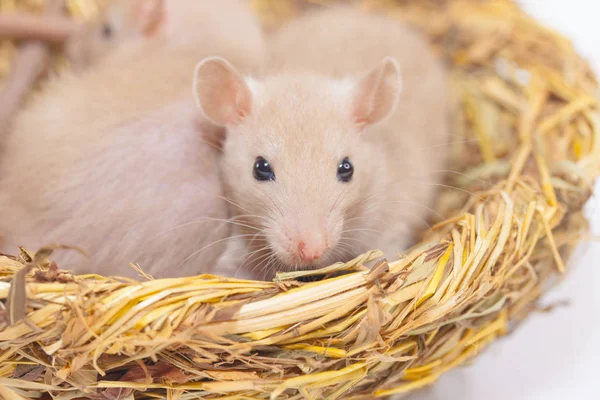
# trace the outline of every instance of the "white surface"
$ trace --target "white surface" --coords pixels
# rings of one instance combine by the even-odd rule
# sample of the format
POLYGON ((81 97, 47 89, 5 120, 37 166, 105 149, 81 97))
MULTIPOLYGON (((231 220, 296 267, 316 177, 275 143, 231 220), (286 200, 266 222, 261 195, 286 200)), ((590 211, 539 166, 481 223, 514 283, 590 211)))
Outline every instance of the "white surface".
MULTIPOLYGON (((572 270, 566 281, 544 299, 544 303, 567 299, 571 305, 556 309, 552 313, 533 316, 511 336, 501 340, 490 348, 470 367, 458 370, 443 377, 437 385, 416 397, 429 400, 600 400, 600 321, 600 243, 591 242, 580 249, 579 260, 571 265, 572 270)), ((520 2, 527 11, 549 26, 571 38, 579 51, 600 71, 600 2, 596 0, 524 0, 520 2)), ((591 219, 594 235, 600 233, 600 214, 599 199, 594 197, 588 206, 588 215, 591 219)))

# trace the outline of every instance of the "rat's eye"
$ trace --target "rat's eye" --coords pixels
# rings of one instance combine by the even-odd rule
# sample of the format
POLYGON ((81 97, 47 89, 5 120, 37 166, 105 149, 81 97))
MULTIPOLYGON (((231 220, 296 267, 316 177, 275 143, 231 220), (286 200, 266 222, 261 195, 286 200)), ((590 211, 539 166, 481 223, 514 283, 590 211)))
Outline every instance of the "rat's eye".
POLYGON ((349 182, 352 178, 354 170, 353 166, 348 157, 347 157, 342 160, 338 166, 337 175, 339 181, 344 182, 349 182))
POLYGON ((113 29, 111 25, 107 22, 108 23, 104 23, 102 27, 102 36, 107 39, 112 37, 113 33, 113 29))
POLYGON ((262 181, 275 180, 275 175, 271 166, 269 162, 262 157, 257 157, 256 162, 255 160, 253 171, 253 175, 256 180, 262 181))

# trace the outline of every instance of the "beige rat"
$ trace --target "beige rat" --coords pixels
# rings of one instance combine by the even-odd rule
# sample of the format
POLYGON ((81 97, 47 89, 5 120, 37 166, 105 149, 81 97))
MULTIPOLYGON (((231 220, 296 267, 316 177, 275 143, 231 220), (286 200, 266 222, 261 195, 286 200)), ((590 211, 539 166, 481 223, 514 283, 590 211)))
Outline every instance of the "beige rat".
POLYGON ((270 73, 262 80, 247 78, 225 59, 217 57, 204 59, 196 69, 195 87, 197 102, 208 119, 227 128, 221 164, 227 194, 238 206, 233 211, 245 210, 244 224, 256 227, 247 231, 248 259, 245 264, 261 276, 269 277, 277 270, 313 268, 348 260, 369 249, 380 249, 391 259, 414 240, 416 233, 424 228, 436 190, 445 161, 444 147, 437 147, 435 153, 427 148, 447 143, 449 131, 447 116, 448 104, 445 69, 422 37, 392 19, 343 8, 333 8, 300 17, 276 33, 270 44, 270 73))
POLYGON ((81 70, 96 62, 125 42, 143 40, 151 37, 158 31, 166 16, 165 0, 114 0, 101 10, 99 14, 93 19, 84 23, 66 44, 66 53, 75 70, 81 70))
MULTIPOLYGON (((203 140, 202 135, 210 131, 212 124, 198 125, 198 114, 190 88, 190 80, 197 60, 214 53, 233 58, 235 65, 248 74, 260 68, 264 57, 264 44, 260 27, 242 0, 196 0, 193 10, 198 13, 193 23, 196 36, 188 40, 174 41, 167 34, 157 34, 153 40, 125 41, 80 74, 67 73, 48 83, 47 87, 19 117, 14 130, 8 138, 0 165, 0 230, 5 236, 1 251, 14 253, 19 244, 33 250, 50 242, 80 246, 89 256, 88 261, 75 252, 58 252, 56 259, 60 266, 80 272, 98 272, 104 275, 136 275, 127 263, 136 262, 148 273, 156 277, 191 275, 207 271, 201 268, 212 266, 224 248, 228 231, 226 203, 220 198, 221 190, 217 168, 216 150, 203 140)), ((169 19, 175 16, 167 14, 163 27, 174 26, 169 19)), ((186 0, 170 0, 183 5, 186 0)))
POLYGON ((112 0, 107 7, 102 8, 98 17, 84 24, 66 45, 66 52, 75 69, 82 70, 104 58, 105 55, 117 51, 127 54, 130 47, 136 47, 150 39, 154 40, 158 37, 162 42, 163 46, 191 48, 200 43, 204 49, 218 53, 224 49, 231 50, 236 46, 241 58, 256 58, 256 45, 240 48, 238 42, 232 39, 232 30, 237 28, 240 34, 247 33, 251 36, 247 40, 257 42, 255 22, 248 19, 248 0, 221 0, 217 2, 205 0, 112 0), (222 17, 214 15, 216 5, 222 10, 229 9, 226 22, 222 17))

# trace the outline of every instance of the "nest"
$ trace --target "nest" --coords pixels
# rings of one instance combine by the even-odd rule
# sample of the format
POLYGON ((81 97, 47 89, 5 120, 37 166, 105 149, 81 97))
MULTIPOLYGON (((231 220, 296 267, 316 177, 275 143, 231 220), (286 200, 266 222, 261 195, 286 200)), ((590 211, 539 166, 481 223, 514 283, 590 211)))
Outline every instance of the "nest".
MULTIPOLYGON (((577 56, 568 40, 538 24, 509 0, 362 0, 356 6, 382 9, 422 30, 452 66, 453 108, 452 169, 435 209, 442 219, 423 235, 422 242, 395 260, 385 260, 374 250, 346 264, 337 264, 320 271, 282 274, 273 282, 253 282, 206 275, 188 278, 134 281, 92 275, 73 276, 48 261, 50 249, 0 259, 0 394, 6 398, 103 399, 367 399, 414 391, 436 381, 442 374, 467 362, 498 338, 512 331, 522 319, 535 310, 539 297, 563 276, 567 258, 588 229, 582 210, 600 169, 597 83, 588 65, 577 56), (317 274, 327 275, 317 282, 303 283, 300 277, 317 274), (374 269, 363 267, 368 262, 376 262, 374 269)), ((301 11, 307 1, 254 0, 256 9, 270 28, 301 11)))

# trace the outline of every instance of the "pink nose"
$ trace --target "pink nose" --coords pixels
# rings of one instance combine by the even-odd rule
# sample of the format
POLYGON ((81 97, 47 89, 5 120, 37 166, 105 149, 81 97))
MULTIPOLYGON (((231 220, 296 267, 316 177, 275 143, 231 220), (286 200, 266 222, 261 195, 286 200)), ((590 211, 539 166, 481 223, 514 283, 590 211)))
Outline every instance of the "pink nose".
POLYGON ((306 262, 311 262, 319 259, 327 249, 326 246, 322 245, 311 246, 307 245, 304 241, 300 240, 297 244, 297 256, 301 261, 306 262))

